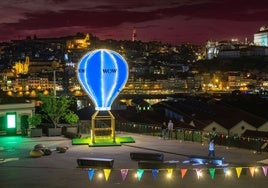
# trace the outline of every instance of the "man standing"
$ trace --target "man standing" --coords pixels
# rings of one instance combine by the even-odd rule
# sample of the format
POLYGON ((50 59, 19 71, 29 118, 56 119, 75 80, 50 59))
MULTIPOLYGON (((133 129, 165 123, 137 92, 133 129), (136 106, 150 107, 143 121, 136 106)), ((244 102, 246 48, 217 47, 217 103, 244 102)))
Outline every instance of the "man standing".
POLYGON ((169 120, 168 125, 168 139, 172 139, 172 133, 174 124, 173 124, 172 120, 169 120))
POLYGON ((214 139, 212 138, 209 143, 209 151, 208 156, 210 157, 212 157, 210 156, 215 157, 215 146, 214 139))
POLYGON ((163 122, 161 129, 162 129, 162 134, 161 132, 162 136, 162 139, 165 139, 166 138, 166 134, 167 128, 166 122, 163 122))

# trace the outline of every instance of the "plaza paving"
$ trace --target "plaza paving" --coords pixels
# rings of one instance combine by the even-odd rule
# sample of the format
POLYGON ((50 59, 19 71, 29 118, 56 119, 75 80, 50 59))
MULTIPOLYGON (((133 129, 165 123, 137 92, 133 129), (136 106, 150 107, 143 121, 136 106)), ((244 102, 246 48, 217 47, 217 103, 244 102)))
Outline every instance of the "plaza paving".
POLYGON ((0 187, 6 187, 10 188, 21 187, 92 187, 96 188, 101 187, 125 187, 130 188, 138 187, 143 188, 152 187, 156 188, 165 187, 185 187, 189 188, 214 187, 249 187, 254 187, 267 186, 268 178, 262 171, 262 166, 267 166, 268 153, 257 154, 256 151, 237 148, 227 148, 223 146, 216 146, 216 155, 223 158, 228 165, 227 167, 233 171, 233 175, 226 178, 223 172, 223 167, 216 167, 215 176, 213 180, 208 172, 209 167, 205 164, 199 165, 187 163, 188 157, 192 155, 207 156, 207 144, 196 143, 177 140, 163 140, 157 137, 128 133, 117 133, 117 135, 124 135, 133 137, 136 143, 126 143, 121 146, 107 147, 89 147, 86 145, 72 145, 70 139, 62 137, 46 137, 46 136, 34 138, 17 136, 15 137, 4 136, 0 137, 0 187), (172 179, 166 178, 167 169, 159 169, 157 175, 152 176, 152 169, 145 169, 141 179, 139 180, 134 176, 138 169, 138 162, 130 159, 130 152, 156 152, 163 153, 165 162, 173 162, 177 164, 177 168, 173 171, 173 175, 172 179), (98 178, 98 172, 103 172, 103 168, 102 170, 95 169, 93 179, 89 181, 88 169, 77 168, 77 159, 82 157, 103 158, 114 159, 114 165, 107 182, 104 177, 98 178), (43 144, 53 151, 51 155, 38 158, 30 158, 29 153, 36 144, 43 144), (54 150, 60 146, 68 146, 69 148, 66 153, 60 153, 54 150), (253 166, 258 166, 258 171, 252 176, 248 169, 253 166), (128 173, 124 182, 122 179, 121 169, 128 169, 128 173), (197 178, 196 169, 200 169, 204 172, 202 177, 197 178), (238 179, 236 171, 237 167, 242 167, 242 172, 238 179), (188 169, 186 175, 182 179, 180 169, 188 169))

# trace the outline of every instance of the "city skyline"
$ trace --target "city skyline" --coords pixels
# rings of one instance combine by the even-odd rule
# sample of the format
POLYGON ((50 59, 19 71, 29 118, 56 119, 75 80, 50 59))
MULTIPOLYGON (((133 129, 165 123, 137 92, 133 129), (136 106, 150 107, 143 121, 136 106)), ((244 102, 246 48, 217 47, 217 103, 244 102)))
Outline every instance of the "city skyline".
POLYGON ((268 13, 268 2, 263 0, 257 2, 250 0, 238 0, 234 1, 228 0, 217 1, 209 0, 157 0, 153 1, 145 0, 141 1, 131 0, 105 0, 93 1, 81 0, 77 1, 69 0, 52 0, 48 1, 42 0, 22 1, 10 0, 1 2, 0 3, 1 10, 0 15, 0 42, 8 42, 15 39, 23 39, 27 36, 32 36, 36 35, 38 38, 57 37, 76 34, 77 32, 90 33, 102 39, 131 40, 133 27, 136 28, 137 35, 136 39, 144 42, 151 41, 160 41, 166 43, 178 44, 185 43, 196 43, 203 44, 208 40, 227 40, 232 38, 236 38, 242 41, 246 39, 253 42, 253 35, 258 32, 260 27, 268 25, 267 19, 268 13))

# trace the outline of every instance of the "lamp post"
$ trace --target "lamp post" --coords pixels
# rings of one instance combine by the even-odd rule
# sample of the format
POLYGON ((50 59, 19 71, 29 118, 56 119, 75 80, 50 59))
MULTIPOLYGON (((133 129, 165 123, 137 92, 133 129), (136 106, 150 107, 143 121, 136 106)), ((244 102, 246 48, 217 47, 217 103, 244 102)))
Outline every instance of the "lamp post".
POLYGON ((53 76, 53 89, 54 95, 56 98, 56 69, 59 65, 59 63, 54 61, 52 62, 53 76))
POLYGON ((56 71, 57 70, 53 69, 53 87, 54 95, 56 98, 56 71))

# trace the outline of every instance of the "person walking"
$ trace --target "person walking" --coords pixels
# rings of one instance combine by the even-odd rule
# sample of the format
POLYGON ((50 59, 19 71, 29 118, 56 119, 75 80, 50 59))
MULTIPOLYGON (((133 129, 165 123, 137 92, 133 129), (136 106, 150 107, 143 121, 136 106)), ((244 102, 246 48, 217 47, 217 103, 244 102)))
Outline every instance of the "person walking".
POLYGON ((173 120, 169 120, 167 130, 168 128, 168 139, 172 139, 172 133, 174 125, 172 121, 173 120))
POLYGON ((209 151, 208 156, 210 157, 212 157, 210 156, 215 157, 215 145, 213 137, 211 140, 210 138, 209 147, 209 151))
POLYGON ((166 122, 163 122, 161 129, 162 139, 166 139, 166 137, 167 127, 166 122))

